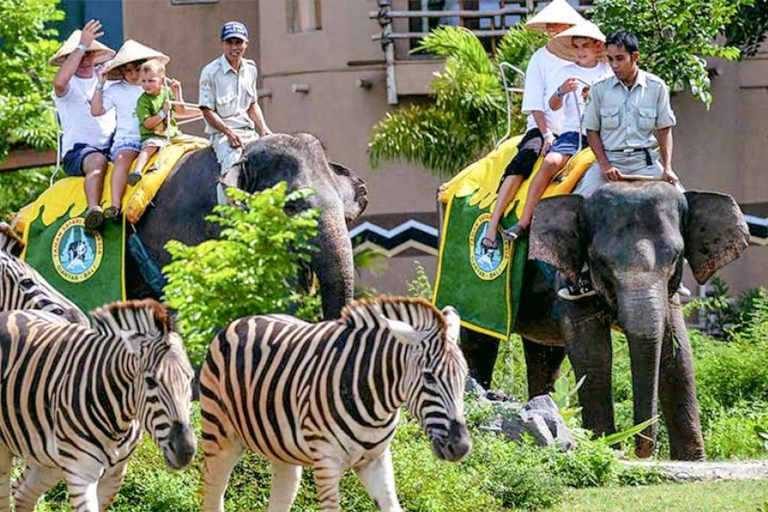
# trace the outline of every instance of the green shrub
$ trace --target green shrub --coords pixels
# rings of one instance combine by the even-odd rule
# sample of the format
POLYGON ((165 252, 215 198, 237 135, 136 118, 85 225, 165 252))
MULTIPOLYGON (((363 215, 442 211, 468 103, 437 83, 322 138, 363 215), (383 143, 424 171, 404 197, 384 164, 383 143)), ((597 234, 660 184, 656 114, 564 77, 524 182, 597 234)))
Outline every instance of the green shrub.
POLYGON ((195 364, 202 361, 209 343, 218 330, 235 319, 251 315, 297 310, 306 316, 316 312, 317 300, 306 307, 306 297, 295 290, 301 265, 309 261, 312 248, 308 241, 317 234, 317 210, 302 210, 292 216, 285 212, 285 203, 301 201, 313 192, 306 190, 287 192, 284 182, 254 195, 232 188, 227 193, 246 207, 215 206, 216 214, 206 218, 222 228, 220 239, 206 241, 194 246, 187 246, 177 241, 171 241, 165 246, 174 260, 163 269, 168 281, 164 291, 169 305, 177 311, 178 325, 184 338, 190 358, 195 364))
POLYGON ((728 409, 721 409, 718 413, 714 413, 703 431, 706 441, 705 446, 708 458, 717 460, 730 459, 752 459, 764 457, 768 454, 764 445, 764 441, 759 434, 760 430, 768 429, 768 403, 742 403, 728 409))

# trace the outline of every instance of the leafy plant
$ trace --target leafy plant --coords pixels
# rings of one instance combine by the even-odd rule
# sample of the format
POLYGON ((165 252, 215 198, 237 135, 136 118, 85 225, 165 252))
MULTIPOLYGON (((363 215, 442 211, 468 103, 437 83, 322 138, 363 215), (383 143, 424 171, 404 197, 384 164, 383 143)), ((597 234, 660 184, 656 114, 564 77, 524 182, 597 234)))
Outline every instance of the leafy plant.
POLYGON ((415 261, 414 264, 416 276, 415 278, 407 282, 407 295, 411 297, 418 297, 427 300, 431 300, 433 295, 433 288, 429 278, 423 265, 419 261, 415 261))
POLYGON ((712 104, 711 84, 704 57, 716 57, 727 60, 737 60, 741 53, 737 47, 717 44, 715 40, 722 29, 734 18, 741 7, 751 5, 754 0, 598 0, 590 17, 606 34, 623 27, 638 36, 641 55, 641 66, 664 79, 672 88, 678 90, 687 89, 708 107, 712 104))
POLYGON ((177 241, 169 241, 166 247, 173 261, 163 269, 168 281, 164 291, 169 305, 177 311, 178 325, 184 337, 191 361, 201 362, 208 344, 217 331, 235 319, 251 315, 298 310, 306 315, 316 310, 305 307, 306 296, 295 290, 301 265, 308 263, 313 248, 308 241, 317 234, 317 210, 301 210, 294 215, 286 214, 284 208, 287 202, 299 201, 314 193, 306 189, 286 193, 286 183, 282 183, 254 195, 231 187, 226 193, 245 207, 217 206, 208 220, 222 227, 220 239, 207 241, 195 246, 187 246, 177 241))
POLYGON ((740 4, 736 14, 735 14, 725 30, 725 34, 728 44, 740 48, 742 52, 742 57, 747 57, 755 55, 768 34, 768 0, 752 0, 754 1, 744 2, 740 4))
POLYGON ((37 196, 47 188, 48 184, 48 178, 52 171, 52 167, 45 167, 11 171, 0 172, 0 220, 8 219, 23 206, 35 200, 37 196))

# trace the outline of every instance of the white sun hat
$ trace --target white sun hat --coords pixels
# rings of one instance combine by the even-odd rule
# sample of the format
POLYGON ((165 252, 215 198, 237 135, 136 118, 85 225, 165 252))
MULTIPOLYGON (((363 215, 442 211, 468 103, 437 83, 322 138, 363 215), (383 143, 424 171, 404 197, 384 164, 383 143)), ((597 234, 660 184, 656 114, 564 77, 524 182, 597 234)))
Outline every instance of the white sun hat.
POLYGON ((561 24, 576 25, 586 20, 565 0, 552 0, 549 4, 524 24, 524 27, 528 30, 539 32, 546 32, 547 28, 547 24, 561 24))
MULTIPOLYGON (((576 52, 571 41, 573 37, 583 37, 588 38, 605 43, 606 37, 597 25, 586 20, 579 24, 569 28, 553 37, 547 44, 547 49, 556 56, 569 61, 577 61, 576 52)), ((604 50, 598 55, 598 59, 603 60, 606 56, 604 50)))
POLYGON ((167 66, 171 58, 160 52, 129 38, 121 47, 113 59, 106 64, 109 79, 114 80, 122 78, 122 73, 121 66, 132 62, 139 61, 156 60, 167 66))
MULTIPOLYGON (((49 60, 49 64, 55 66, 61 66, 69 55, 76 50, 80 43, 81 31, 75 29, 56 53, 49 60)), ((111 58, 115 55, 115 51, 95 39, 87 49, 87 51, 95 53, 94 60, 95 64, 103 63, 111 58)))

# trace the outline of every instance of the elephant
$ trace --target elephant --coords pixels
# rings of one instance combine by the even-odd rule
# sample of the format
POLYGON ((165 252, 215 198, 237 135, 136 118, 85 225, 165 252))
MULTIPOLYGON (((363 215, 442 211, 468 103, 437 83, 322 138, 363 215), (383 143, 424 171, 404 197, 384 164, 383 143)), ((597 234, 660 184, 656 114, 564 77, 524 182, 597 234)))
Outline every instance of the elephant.
MULTIPOLYGON (((516 329, 523 339, 530 397, 552 391, 565 355, 570 358, 577 380, 585 378, 579 392, 584 427, 598 435, 616 432, 611 387, 612 346, 610 332, 612 325, 623 329, 628 341, 633 383, 633 409, 635 425, 657 415, 659 398, 669 434, 671 459, 701 460, 705 455, 701 430, 692 355, 678 293, 686 258, 698 283, 705 283, 717 270, 738 257, 748 246, 749 236, 746 220, 731 196, 706 192, 682 192, 664 182, 644 183, 620 182, 606 184, 588 198, 573 194, 548 198, 538 204, 529 235, 529 251, 516 329), (578 278, 586 263, 597 295, 574 301, 560 300, 555 291, 578 278)), ((467 330, 463 344, 470 368, 481 382, 489 383, 498 345, 495 339, 467 330)), ((657 425, 648 426, 635 440, 635 451, 640 458, 650 456, 655 448, 657 425)))
MULTIPOLYGON (((289 190, 311 188, 316 192, 299 205, 289 205, 285 208, 316 208, 321 212, 318 221, 318 235, 312 241, 318 250, 311 255, 310 269, 317 274, 323 307, 323 314, 326 319, 339 317, 342 308, 353 298, 354 274, 352 247, 346 224, 359 217, 367 205, 367 193, 364 181, 345 167, 327 160, 324 147, 315 136, 305 133, 293 134, 273 134, 259 139, 247 145, 238 168, 237 187, 251 193, 265 189, 285 180, 289 190)), ((169 240, 174 239, 191 246, 219 236, 219 226, 205 220, 217 204, 217 185, 220 179, 219 165, 212 149, 202 149, 186 155, 176 166, 153 200, 153 205, 134 226, 148 254, 161 268, 171 261, 164 247, 169 240)), ((143 279, 136 262, 129 258, 127 292, 132 299, 157 295, 143 279)))

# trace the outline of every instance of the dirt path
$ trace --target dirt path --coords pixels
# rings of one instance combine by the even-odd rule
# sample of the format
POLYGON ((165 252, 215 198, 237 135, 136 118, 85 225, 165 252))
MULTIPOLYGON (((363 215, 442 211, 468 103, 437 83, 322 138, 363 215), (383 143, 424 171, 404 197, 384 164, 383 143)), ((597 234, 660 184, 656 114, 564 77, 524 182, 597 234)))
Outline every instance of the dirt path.
POLYGON ((718 462, 646 461, 627 461, 621 462, 629 466, 655 467, 663 471, 674 481, 703 481, 726 480, 752 480, 768 478, 768 460, 760 460, 756 461, 718 462))

